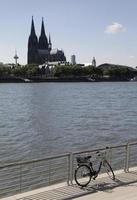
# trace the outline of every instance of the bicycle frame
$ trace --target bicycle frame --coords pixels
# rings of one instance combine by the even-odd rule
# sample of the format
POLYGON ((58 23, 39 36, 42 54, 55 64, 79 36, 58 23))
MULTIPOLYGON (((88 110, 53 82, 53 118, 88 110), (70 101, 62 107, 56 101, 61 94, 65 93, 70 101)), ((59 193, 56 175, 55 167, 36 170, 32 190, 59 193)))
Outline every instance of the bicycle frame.
POLYGON ((97 177, 101 169, 103 162, 104 161, 100 161, 100 163, 97 171, 95 170, 94 170, 92 162, 89 163, 89 164, 91 171, 92 174, 90 174, 94 176, 94 179, 97 177))

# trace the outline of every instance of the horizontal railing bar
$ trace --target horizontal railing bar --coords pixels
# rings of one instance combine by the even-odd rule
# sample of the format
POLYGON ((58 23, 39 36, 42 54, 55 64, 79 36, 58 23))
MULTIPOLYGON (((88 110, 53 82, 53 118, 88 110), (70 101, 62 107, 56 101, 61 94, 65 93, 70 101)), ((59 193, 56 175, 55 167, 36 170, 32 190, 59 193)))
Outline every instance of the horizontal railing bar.
POLYGON ((17 182, 15 182, 11 185, 12 182, 9 182, 8 187, 6 183, 2 185, 2 188, 1 186, 0 191, 5 190, 3 189, 14 188, 19 188, 19 182, 15 181, 17 182))
MULTIPOLYGON (((48 186, 48 184, 42 185, 44 184, 38 183, 39 184, 35 185, 31 188, 32 190, 37 189, 41 187, 46 186, 44 187, 48 186)), ((27 192, 28 190, 28 186, 24 186, 22 190, 22 192, 27 192)), ((33 200, 34 200, 34 199, 33 198, 33 200)))
POLYGON ((2 184, 1 182, 0 185, 1 187, 1 183, 2 185, 6 183, 7 184, 8 183, 9 185, 9 181, 14 182, 16 180, 20 181, 19 180, 19 176, 16 176, 12 177, 8 177, 7 179, 7 177, 3 179, 2 184))
MULTIPOLYGON (((107 148, 105 147, 106 148, 93 149, 94 150, 89 149, 85 151, 77 151, 73 153, 74 155, 88 153, 93 153, 93 152, 106 150, 107 148)), ((122 144, 124 145, 120 145, 112 146, 108 147, 108 149, 113 149, 126 147, 126 144, 122 144)))
POLYGON ((48 180, 43 181, 45 180, 40 181, 40 179, 38 182, 34 182, 34 180, 31 180, 31 182, 29 181, 24 181, 22 185, 22 190, 24 190, 24 188, 30 188, 38 185, 39 184, 49 185, 49 184, 48 180))
POLYGON ((127 146, 127 144, 124 144, 122 145, 110 146, 109 149, 113 149, 122 148, 127 146))
POLYGON ((76 155, 79 154, 90 153, 98 151, 102 151, 106 149, 107 148, 98 148, 100 149, 95 149, 93 150, 89 149, 85 151, 77 151, 72 154, 76 155))
MULTIPOLYGON (((52 156, 47 157, 39 159, 34 159, 29 161, 25 161, 13 163, 5 164, 7 165, 0 166, 0 169, 8 167, 11 167, 21 165, 31 164, 34 163, 41 162, 45 161, 50 160, 61 158, 63 158, 64 156, 64 158, 69 156, 70 154, 71 153, 67 153, 63 154, 52 156)), ((91 153, 93 152, 106 150, 106 148, 100 148, 98 149, 91 149, 84 151, 77 151, 73 153, 74 155, 87 153, 91 153)), ((123 144, 125 145, 118 145, 109 147, 107 148, 112 149, 126 147, 127 144, 123 144)), ((137 144, 137 141, 136 143, 134 142, 132 143, 130 143, 128 144, 133 145, 137 144)))
POLYGON ((3 191, 6 192, 8 189, 9 192, 13 192, 11 191, 14 190, 14 189, 19 190, 20 189, 19 186, 19 184, 16 184, 14 185, 11 186, 10 184, 10 186, 1 188, 0 194, 0 196, 3 191), (11 189, 12 189, 12 190, 11 190, 11 189))
MULTIPOLYGON (((34 175, 34 173, 32 174, 27 175, 29 174, 25 175, 24 174, 22 180, 28 180, 28 181, 33 179, 37 179, 41 178, 40 175, 43 175, 43 180, 44 179, 46 179, 44 177, 47 176, 45 177, 49 176, 49 172, 48 174, 48 172, 38 172, 37 175, 34 175), (32 177, 32 175, 33 175, 33 176, 32 177)), ((51 177, 55 176, 53 175, 57 173, 55 170, 54 173, 53 171, 51 176, 50 174, 50 177, 51 177)), ((64 173, 65 175, 65 170, 61 172, 63 173, 59 174, 63 176, 64 173)), ((67 172, 66 173, 67 175, 67 172)))
POLYGON ((5 177, 8 176, 10 178, 15 177, 13 178, 18 178, 19 177, 18 173, 19 175, 18 171, 14 171, 14 175, 12 171, 12 174, 8 172, 6 172, 2 174, 0 174, 0 180, 5 177))
MULTIPOLYGON (((36 177, 42 174, 44 175, 42 176, 50 174, 49 173, 49 171, 47 170, 43 171, 37 171, 37 174, 36 172, 24 173, 22 174, 22 178, 23 178, 27 177, 28 179, 35 176, 36 177)), ((18 179, 19 181, 20 177, 16 175, 17 176, 8 176, 7 174, 7 177, 2 177, 1 180, 3 179, 4 182, 8 181, 7 182, 11 180, 11 181, 15 179, 17 180, 18 179)), ((53 173, 58 173, 62 174, 66 171, 68 170, 62 168, 60 168, 62 169, 58 168, 56 169, 51 170, 51 173, 55 174, 53 173)), ((52 177, 52 174, 51 175, 52 177)))
POLYGON ((132 145, 137 145, 137 142, 131 142, 130 144, 130 142, 127 144, 132 145))
POLYGON ((62 154, 54 156, 50 156, 45 158, 38 159, 34 159, 29 161, 25 161, 19 162, 11 163, 1 166, 0 165, 0 169, 8 167, 12 167, 20 165, 32 164, 33 163, 42 162, 47 160, 51 160, 60 158, 67 157, 71 154, 67 153, 66 154, 62 154))
MULTIPOLYGON (((29 173, 25 174, 23 172, 22 177, 22 178, 24 181, 26 177, 28 181, 29 180, 40 177, 41 173, 44 177, 45 175, 48 176, 49 174, 48 170, 46 171, 47 170, 43 171, 37 171, 37 175, 36 176, 36 172, 31 172, 28 174, 29 173)), ((14 181, 15 178, 18 182, 19 178, 20 177, 16 176, 11 177, 13 176, 4 178, 3 182, 6 184, 8 183, 9 185, 9 180, 12 184, 14 181)), ((52 177, 53 177, 55 172, 56 174, 58 169, 58 173, 63 174, 65 174, 65 171, 67 175, 67 172, 66 171, 62 166, 61 170, 58 166, 58 168, 52 170, 51 168, 52 173, 51 176, 52 177)))
MULTIPOLYGON (((7 192, 5 191, 1 193, 0 194, 0 199, 4 197, 8 197, 9 195, 7 195, 8 191, 7 192)), ((9 193, 10 195, 14 195, 18 193, 19 193, 19 189, 18 191, 17 189, 13 191, 9 191, 9 193)))

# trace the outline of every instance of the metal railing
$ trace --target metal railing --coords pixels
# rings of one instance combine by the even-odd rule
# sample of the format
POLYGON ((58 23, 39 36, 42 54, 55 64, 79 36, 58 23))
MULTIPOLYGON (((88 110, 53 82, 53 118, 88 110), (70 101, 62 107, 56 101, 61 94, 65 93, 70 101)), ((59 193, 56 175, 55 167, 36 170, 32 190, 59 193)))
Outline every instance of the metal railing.
MULTIPOLYGON (((103 151, 107 148, 101 148, 99 149, 89 150, 63 154, 55 156, 52 156, 41 159, 35 159, 30 161, 26 161, 15 163, 8 164, 6 165, 0 166, 0 197, 8 196, 27 191, 61 182, 67 182, 67 184, 73 184, 74 171, 76 167, 76 157, 79 155, 83 156, 88 155, 94 155, 96 151, 103 151)), ((128 172, 130 167, 137 166, 137 158, 136 154, 137 150, 137 142, 131 142, 133 143, 122 144, 124 145, 110 146, 107 150, 107 158, 111 164, 113 170, 122 169, 126 172, 128 172)))

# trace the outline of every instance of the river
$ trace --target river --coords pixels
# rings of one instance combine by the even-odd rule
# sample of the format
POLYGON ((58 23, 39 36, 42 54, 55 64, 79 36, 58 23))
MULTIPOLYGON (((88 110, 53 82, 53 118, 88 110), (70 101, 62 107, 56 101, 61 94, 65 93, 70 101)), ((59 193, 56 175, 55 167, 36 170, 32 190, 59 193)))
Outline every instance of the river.
POLYGON ((92 149, 105 146, 119 144, 137 139, 137 82, 97 82, 95 83, 20 83, 0 84, 0 159, 1 163, 13 162, 15 161, 28 160, 34 158, 40 158, 60 153, 64 153, 79 150, 92 149))

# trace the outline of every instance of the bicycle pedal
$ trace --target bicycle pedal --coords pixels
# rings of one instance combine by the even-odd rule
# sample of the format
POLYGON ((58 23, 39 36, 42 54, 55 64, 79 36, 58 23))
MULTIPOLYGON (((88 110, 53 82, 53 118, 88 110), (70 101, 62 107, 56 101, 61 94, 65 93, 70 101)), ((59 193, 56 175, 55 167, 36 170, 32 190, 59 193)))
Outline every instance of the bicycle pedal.
POLYGON ((94 181, 96 179, 98 175, 95 175, 93 178, 94 181))

